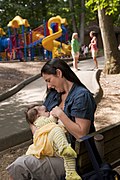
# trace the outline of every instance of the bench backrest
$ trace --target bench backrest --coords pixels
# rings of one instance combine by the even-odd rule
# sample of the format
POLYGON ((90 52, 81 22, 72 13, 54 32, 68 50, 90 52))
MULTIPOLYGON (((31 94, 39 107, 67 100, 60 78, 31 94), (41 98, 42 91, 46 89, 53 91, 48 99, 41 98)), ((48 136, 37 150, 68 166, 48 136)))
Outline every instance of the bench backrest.
MULTIPOLYGON (((99 134, 103 135, 104 139, 104 158, 105 162, 111 163, 110 164, 114 167, 116 167, 120 161, 120 123, 117 123, 117 124, 109 126, 94 133, 90 134, 91 137, 96 135, 99 134)), ((84 173, 92 169, 92 166, 88 156, 88 154, 83 141, 81 140, 77 140, 76 142, 75 149, 78 155, 77 160, 77 167, 80 173, 84 173)))

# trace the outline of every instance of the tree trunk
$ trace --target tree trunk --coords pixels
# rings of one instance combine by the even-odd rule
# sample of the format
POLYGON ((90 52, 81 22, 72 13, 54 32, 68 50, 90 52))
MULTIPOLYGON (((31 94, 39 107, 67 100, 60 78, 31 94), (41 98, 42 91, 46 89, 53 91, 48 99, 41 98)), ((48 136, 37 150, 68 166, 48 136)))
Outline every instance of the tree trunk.
POLYGON ((85 16, 84 18, 85 11, 84 13, 85 7, 85 0, 81 0, 81 8, 80 21, 80 45, 84 44, 84 26, 85 16))
POLYGON ((98 10, 98 14, 99 24, 101 32, 102 39, 103 43, 104 52, 105 60, 104 72, 107 74, 116 74, 120 73, 120 53, 117 46, 117 39, 116 39, 114 30, 113 26, 112 17, 108 15, 105 14, 105 9, 101 9, 103 10, 98 10))
POLYGON ((75 16, 74 5, 73 0, 69 0, 69 4, 72 16, 72 20, 73 28, 73 32, 78 32, 76 21, 75 16))

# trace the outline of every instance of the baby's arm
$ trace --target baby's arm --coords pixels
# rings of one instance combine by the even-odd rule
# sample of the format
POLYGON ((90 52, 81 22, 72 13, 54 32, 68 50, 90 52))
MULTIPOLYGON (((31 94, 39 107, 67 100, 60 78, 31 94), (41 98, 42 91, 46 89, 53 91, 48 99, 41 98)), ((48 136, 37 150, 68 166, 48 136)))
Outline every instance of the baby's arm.
POLYGON ((29 125, 33 135, 34 135, 35 132, 37 128, 36 126, 30 123, 29 125))

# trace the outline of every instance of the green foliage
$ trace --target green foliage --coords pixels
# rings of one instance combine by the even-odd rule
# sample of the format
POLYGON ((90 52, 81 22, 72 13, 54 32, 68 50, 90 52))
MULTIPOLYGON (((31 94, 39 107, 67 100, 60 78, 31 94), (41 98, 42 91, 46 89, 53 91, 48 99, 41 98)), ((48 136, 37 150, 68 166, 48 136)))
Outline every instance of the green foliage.
POLYGON ((106 9, 106 14, 111 15, 111 14, 115 14, 118 10, 118 9, 120 6, 120 1, 118 0, 86 0, 86 7, 92 9, 90 10, 95 11, 99 9, 106 9))
POLYGON ((86 8, 84 9, 81 8, 81 1, 79 0, 73 0, 74 5, 73 6, 73 10, 70 9, 70 5, 69 4, 70 0, 0 0, 0 27, 2 27, 7 33, 7 25, 14 17, 18 15, 25 19, 27 19, 32 29, 36 28, 37 27, 43 23, 43 20, 48 21, 49 18, 54 16, 59 15, 62 17, 67 19, 69 29, 70 29, 71 33, 73 29, 72 20, 72 16, 74 15, 77 24, 77 28, 81 27, 80 26, 80 13, 84 11, 85 13, 85 24, 89 24, 89 22, 95 19, 96 19, 97 9, 98 7, 101 8, 106 8, 107 10, 106 12, 110 14, 114 12, 113 16, 114 20, 114 22, 118 25, 120 25, 120 4, 119 0, 86 0, 86 8), (98 5, 99 2, 99 6, 98 5))
POLYGON ((1 0, 0 3, 0 26, 5 29, 7 29, 7 25, 14 17, 18 15, 25 19, 27 19, 32 29, 42 24, 44 19, 45 20, 47 21, 50 17, 54 16, 59 15, 66 18, 70 16, 68 15, 69 11, 69 4, 67 0, 66 2, 63 0, 11 0, 5 1, 7 0, 1 0))

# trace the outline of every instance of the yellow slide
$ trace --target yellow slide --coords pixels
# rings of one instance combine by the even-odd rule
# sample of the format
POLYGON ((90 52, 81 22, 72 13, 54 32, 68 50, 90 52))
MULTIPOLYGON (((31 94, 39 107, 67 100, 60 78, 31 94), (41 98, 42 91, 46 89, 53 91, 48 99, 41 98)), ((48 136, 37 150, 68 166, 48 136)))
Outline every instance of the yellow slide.
POLYGON ((59 52, 59 47, 61 46, 61 42, 54 40, 62 36, 62 32, 61 25, 62 24, 66 23, 66 19, 63 19, 59 16, 55 16, 57 17, 53 17, 48 20, 48 27, 50 34, 49 36, 45 37, 42 41, 42 43, 43 47, 49 51, 52 51, 52 58, 53 58, 63 55, 68 55, 68 57, 71 53, 71 49, 70 45, 67 45, 63 43, 62 44, 61 50, 59 52), (53 32, 53 31, 51 27, 51 23, 58 23, 58 31, 54 33, 53 32))

